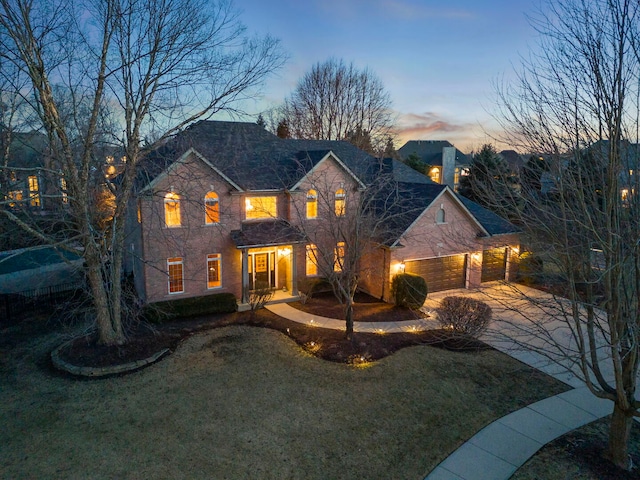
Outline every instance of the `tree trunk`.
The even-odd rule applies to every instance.
[[[631,470],[632,464],[628,450],[631,429],[633,421],[633,417],[616,403],[614,409],[610,425],[608,452],[608,458],[617,466],[625,470]]]
[[[353,339],[354,328],[353,311],[353,297],[349,297],[346,299],[345,308],[346,330],[346,337],[349,341]]]

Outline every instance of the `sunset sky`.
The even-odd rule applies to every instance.
[[[492,139],[485,133],[494,131],[496,127],[492,118],[494,87],[496,81],[513,77],[513,67],[534,43],[536,34],[528,22],[526,14],[535,14],[536,1],[520,0],[234,0],[250,33],[270,34],[280,39],[289,59],[285,67],[267,83],[263,98],[247,109],[256,113],[278,104],[294,89],[299,78],[315,64],[331,57],[341,58],[361,68],[368,67],[380,77],[392,98],[398,126],[398,148],[408,139],[448,140],[467,153]]]

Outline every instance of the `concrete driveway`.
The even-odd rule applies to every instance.
[[[497,349],[523,362],[559,379],[573,387],[584,386],[578,361],[580,357],[577,347],[578,335],[570,322],[561,320],[571,313],[571,306],[569,301],[526,286],[501,282],[491,282],[478,289],[470,290],[463,289],[429,294],[425,307],[434,310],[443,297],[455,295],[473,297],[488,303],[493,309],[493,319],[487,332],[481,339]],[[598,353],[606,378],[612,378],[612,367],[605,341],[601,338],[598,342],[600,346]],[[604,314],[600,311],[595,313],[604,322]]]

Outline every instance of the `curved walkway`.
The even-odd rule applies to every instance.
[[[424,480],[506,480],[545,444],[575,429],[612,413],[612,402],[594,397],[586,387],[580,387],[539,401],[505,416],[489,424],[463,444],[433,470]],[[293,321],[319,327],[344,330],[344,321],[308,314],[285,304],[266,305],[271,312]],[[382,332],[393,333],[437,328],[436,322],[428,320],[417,320],[404,322],[354,322],[354,331],[359,332]],[[551,371],[543,367],[544,372],[574,387],[580,384],[564,370]],[[539,363],[525,359],[518,355],[517,359],[538,368]],[[427,305],[437,301],[444,295],[430,295]],[[512,356],[509,350],[495,346],[503,352]],[[457,293],[469,295],[473,292],[467,291]]]

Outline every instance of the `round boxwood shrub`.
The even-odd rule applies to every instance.
[[[428,292],[426,282],[422,276],[408,273],[401,273],[393,276],[391,287],[394,303],[399,306],[407,307],[413,309],[418,309],[424,305]]]
[[[439,322],[444,329],[450,330],[454,333],[468,336],[476,338],[485,331],[489,324],[492,316],[492,308],[484,302],[472,298],[459,296],[450,296],[442,299],[440,305],[436,310]]]

